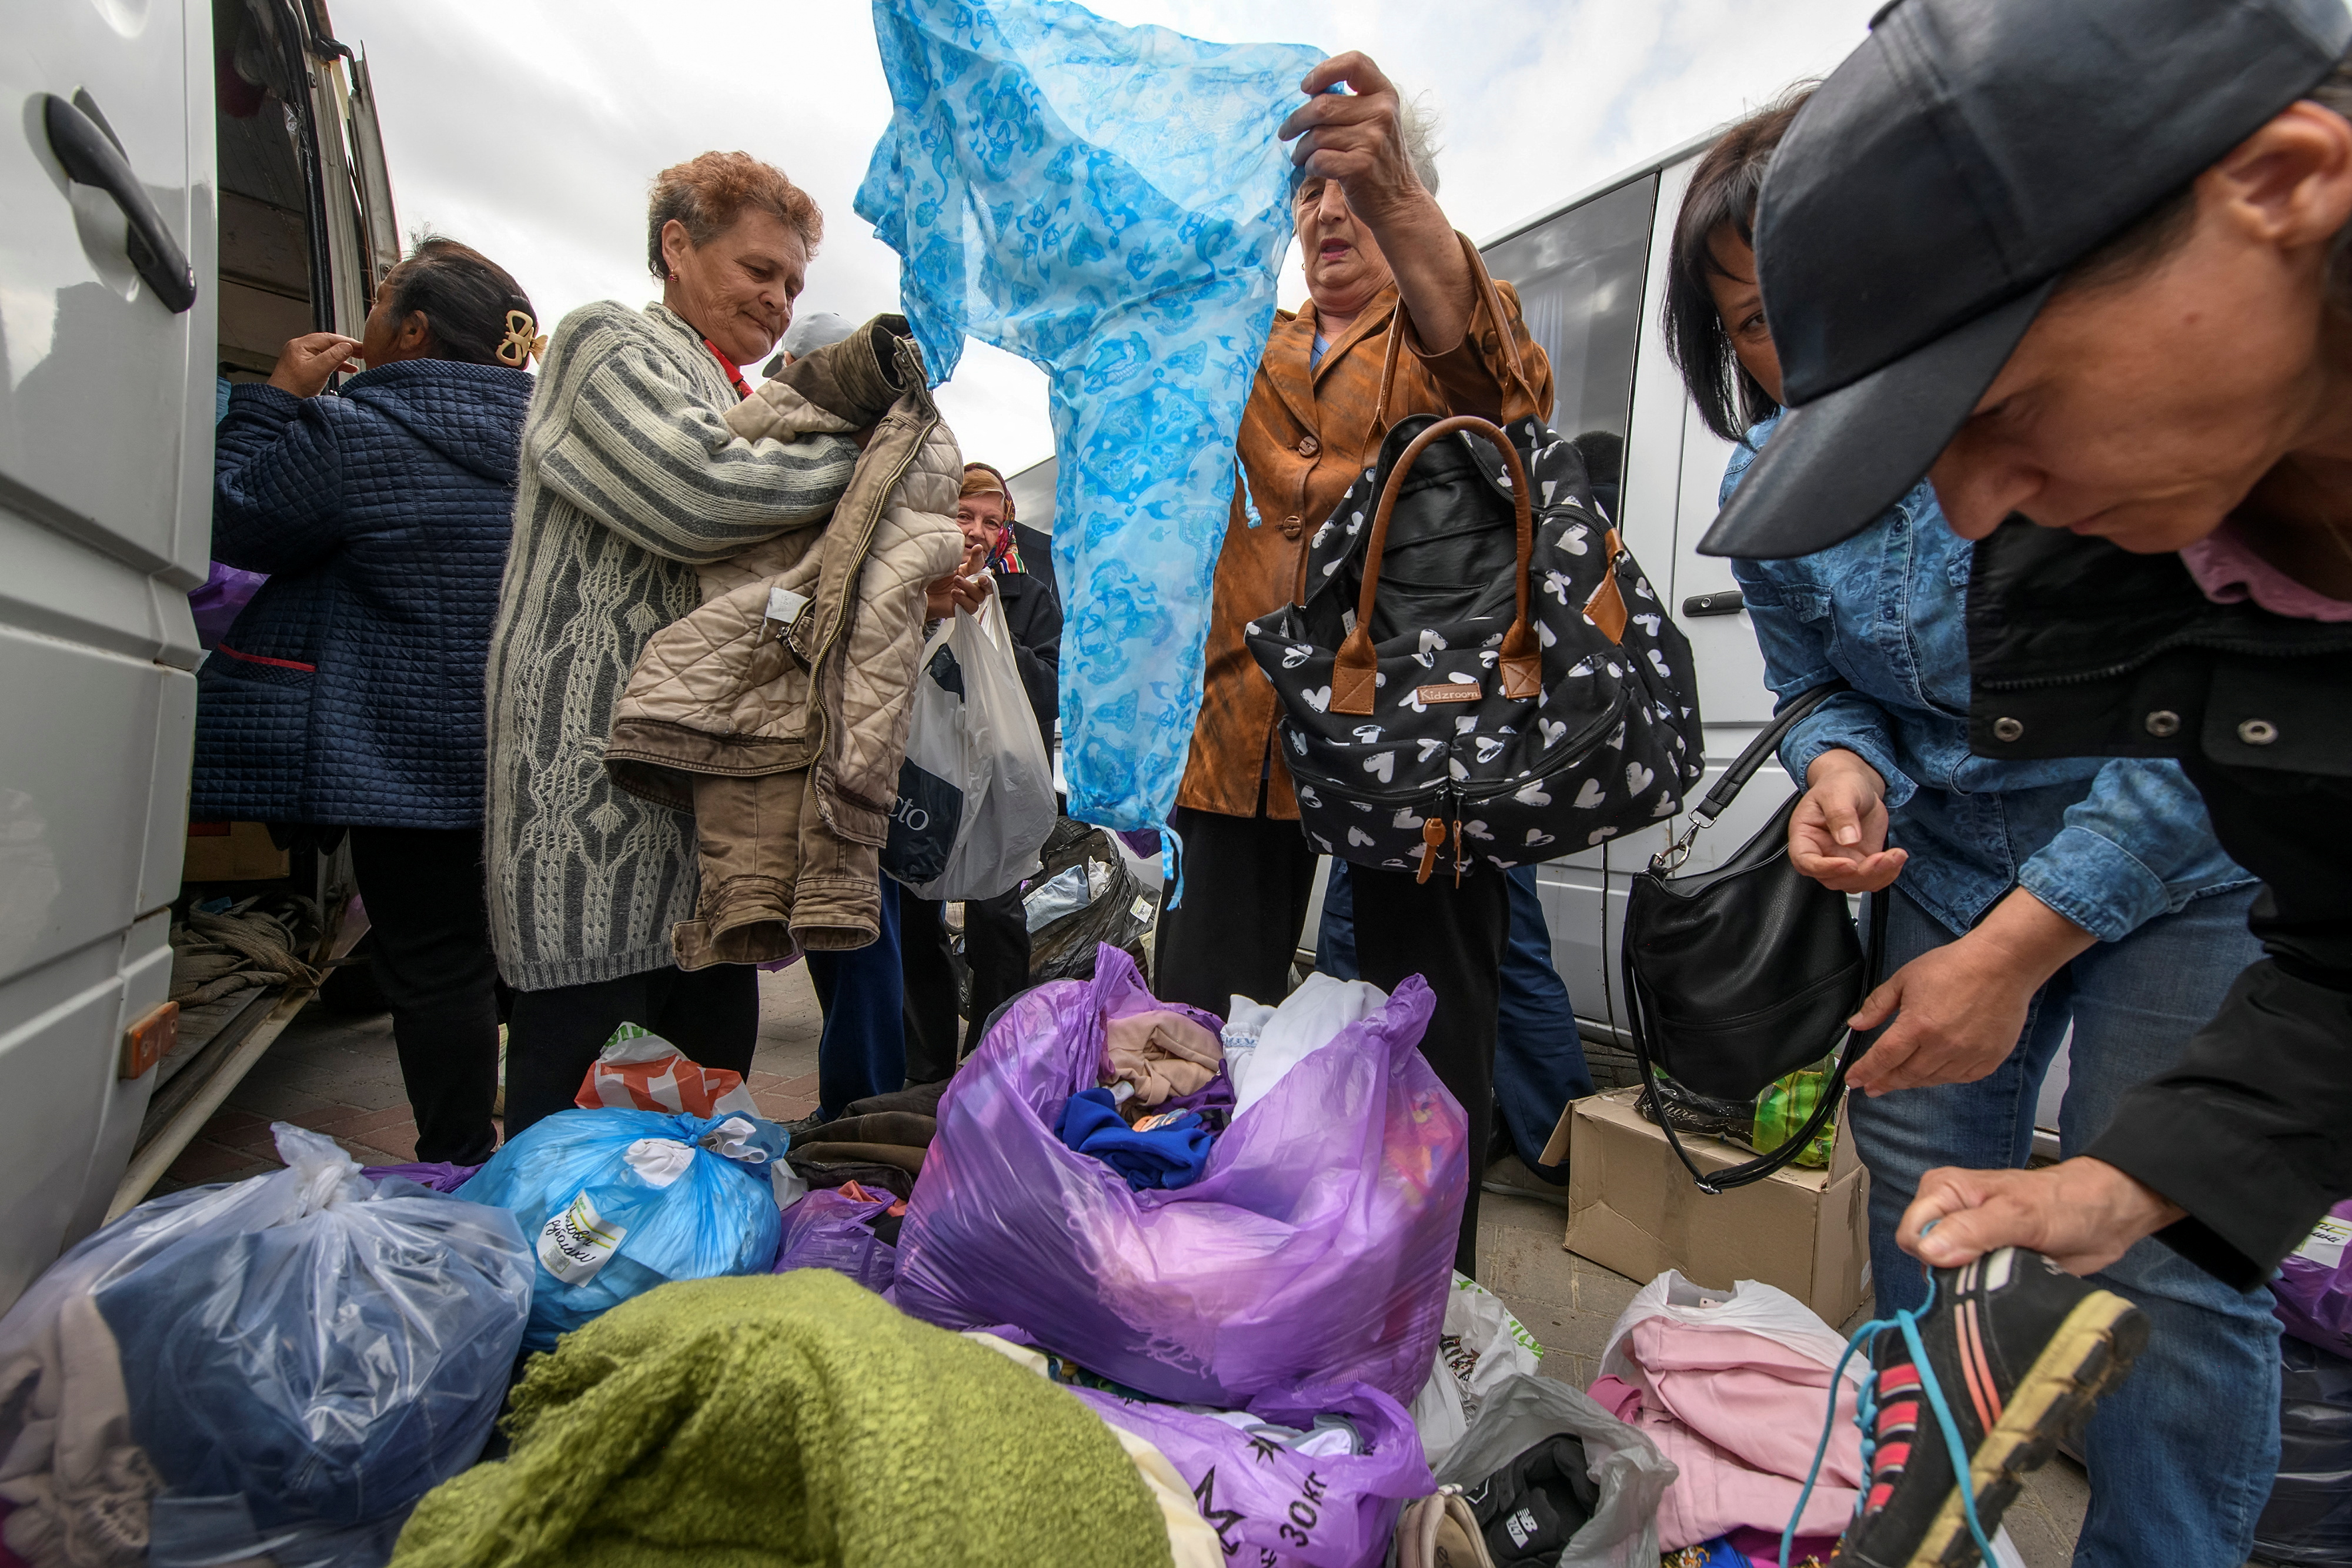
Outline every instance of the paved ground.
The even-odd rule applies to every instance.
[[[271,1120],[288,1120],[333,1135],[365,1164],[400,1163],[414,1158],[414,1133],[398,1072],[387,1018],[340,1018],[313,1005],[293,1022],[170,1172],[161,1188],[238,1178],[276,1166],[268,1131]],[[1481,1200],[1480,1254],[1483,1278],[1545,1348],[1541,1373],[1580,1387],[1590,1385],[1611,1327],[1639,1284],[1570,1253],[1561,1246],[1565,1208],[1542,1199],[1488,1193]],[[787,1121],[814,1109],[816,1045],[821,1020],[803,968],[761,977],[763,1017],[751,1087],[764,1113]],[[2066,1568],[2089,1495],[2080,1469],[2061,1457],[2036,1475],[2005,1521],[2028,1568]]]

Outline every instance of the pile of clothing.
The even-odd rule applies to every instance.
[[[1769,1531],[1777,1563],[1780,1533],[1795,1511],[1820,1436],[1843,1341],[1796,1298],[1769,1285],[1742,1281],[1730,1291],[1704,1289],[1669,1270],[1640,1291],[1613,1326],[1590,1392],[1601,1406],[1643,1432],[1678,1469],[1660,1504],[1661,1545],[1671,1552],[1744,1530]],[[1856,1510],[1864,1479],[1858,1432],[1852,1421],[1862,1370],[1851,1362],[1836,1391],[1838,1420],[1799,1528],[1806,1548],[1826,1559],[1835,1538]]]
[[[1223,1126],[1234,1097],[1223,1070],[1223,1048],[1219,1037],[1191,1016],[1171,1009],[1159,1009],[1104,1020],[1104,1059],[1097,1086],[1070,1095],[1056,1124],[1056,1134],[1067,1147],[1105,1163],[1137,1190],[1181,1188],[1197,1180],[1206,1167],[1215,1132]]]
[[[195,904],[171,930],[173,961],[170,998],[191,1009],[249,988],[285,985],[316,986],[321,974],[300,956],[310,951],[323,929],[316,902],[298,894],[274,894],[231,902],[225,897]]]
[[[982,1343],[917,1322],[824,1269],[671,1284],[612,1310],[531,1363],[511,1399],[509,1456],[475,1468],[425,1497],[401,1539],[394,1568],[525,1568],[687,1561],[793,1563],[1026,1565],[1045,1559],[1124,1568],[1204,1567],[1222,1559],[1196,1511],[1180,1559],[1163,1497],[1176,1489],[1163,1459],[1156,1491],[1146,1461],[1076,1400]]]

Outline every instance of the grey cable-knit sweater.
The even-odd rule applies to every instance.
[[[858,454],[849,438],[820,434],[788,443],[736,438],[720,416],[737,396],[698,332],[658,303],[640,312],[606,301],[572,311],[552,334],[524,432],[512,539],[488,664],[488,795],[486,859],[493,944],[501,975],[517,989],[536,990],[609,979],[672,965],[671,927],[694,916],[698,890],[692,818],[614,788],[603,760],[614,704],[647,638],[700,603],[696,568],[825,515],[844,491]]]

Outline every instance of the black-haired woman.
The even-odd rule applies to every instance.
[[[2045,1074],[2072,1035],[2060,1143],[2070,1155],[2099,1135],[2132,1087],[2170,1068],[2258,949],[2241,927],[2256,885],[2220,848],[2197,791],[2175,761],[2092,758],[2005,763],[1970,756],[1969,649],[1963,613],[1972,550],[1947,527],[1933,487],[1923,481],[1853,538],[1807,557],[1733,562],[1774,691],[1784,699],[1836,678],[1847,683],[1782,740],[1780,760],[1806,789],[1789,828],[1790,862],[1832,889],[1890,899],[1885,979],[1855,1017],[1880,1034],[1854,1071],[1843,1122],[1869,1171],[1872,1270],[1879,1312],[1922,1304],[1926,1274],[1895,1243],[1898,1221],[1929,1168],[2025,1166]],[[2147,1313],[2157,1331],[2135,1378],[2097,1407],[2084,1437],[2093,1494],[2077,1562],[2242,1563],[2276,1463],[2276,1328],[2266,1292],[2231,1290],[2155,1241],[2143,1242],[2101,1277]],[[1772,153],[1805,99],[1798,95],[1732,128],[1699,162],[1678,219],[1669,285],[1669,340],[1704,419],[1737,447],[1722,486],[1727,499],[1778,423],[1781,370],[1759,298],[1752,239],[1756,204]]]
[[[484,664],[508,549],[520,433],[534,382],[524,369],[538,343],[532,304],[505,270],[456,241],[426,239],[381,282],[362,340],[318,332],[288,342],[268,382],[236,386],[217,434],[213,557],[270,576],[200,670],[193,817],[245,820],[348,831],[415,1125],[417,1159],[477,1164],[494,1151],[499,1021],[481,860],[484,779]],[[325,383],[356,357],[367,367],[330,394]]]

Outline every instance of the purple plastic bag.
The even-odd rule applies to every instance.
[[[1313,1457],[1257,1437],[1214,1418],[1182,1408],[1126,1400],[1116,1395],[1086,1387],[1069,1389],[1110,1424],[1146,1438],[1166,1457],[1192,1488],[1203,1518],[1217,1531],[1229,1560],[1254,1568],[1366,1568],[1383,1560],[1403,1500],[1432,1494],[1437,1488],[1408,1412],[1385,1394],[1360,1382],[1339,1388],[1302,1389],[1295,1396],[1264,1395],[1252,1403],[1249,1413],[1271,1424],[1307,1430],[1321,1414],[1345,1416],[1356,1426],[1366,1452]]]
[[[210,650],[218,644],[247,604],[268,580],[267,575],[238,569],[214,560],[207,581],[188,594],[202,648]]]
[[[373,1180],[394,1176],[403,1177],[415,1182],[436,1192],[453,1193],[479,1169],[480,1166],[457,1166],[444,1162],[362,1167],[361,1176]]]
[[[2347,1250],[2343,1260],[2334,1268],[2293,1255],[2282,1261],[2278,1277],[2272,1282],[2275,1313],[2288,1334],[2336,1355],[2352,1357],[2352,1249]],[[2352,1220],[2352,1200],[2346,1200],[2329,1211],[2336,1218]]]
[[[1387,1004],[1310,1054],[1219,1136],[1201,1180],[1181,1189],[1133,1191],[1114,1169],[1063,1145],[1053,1128],[1067,1097],[1096,1082],[1104,1051],[1104,1019],[1158,1008],[1129,957],[1105,945],[1093,980],[1052,982],[1019,996],[946,1090],[926,1166],[901,1231],[894,1301],[912,1315],[956,1330],[1013,1324],[1039,1345],[1152,1396],[1233,1409],[1264,1391],[1366,1382],[1403,1404],[1428,1380],[1443,1321],[1468,1170],[1465,1115],[1416,1049],[1433,1004],[1425,982],[1408,977]],[[1222,1074],[1199,1099],[1231,1093]]]
[[[814,1189],[785,1212],[783,1234],[773,1271],[779,1273],[804,1268],[828,1268],[878,1294],[890,1289],[897,1270],[896,1249],[880,1239],[865,1222],[889,1208],[898,1199],[887,1196],[880,1201],[860,1201],[837,1189]]]

